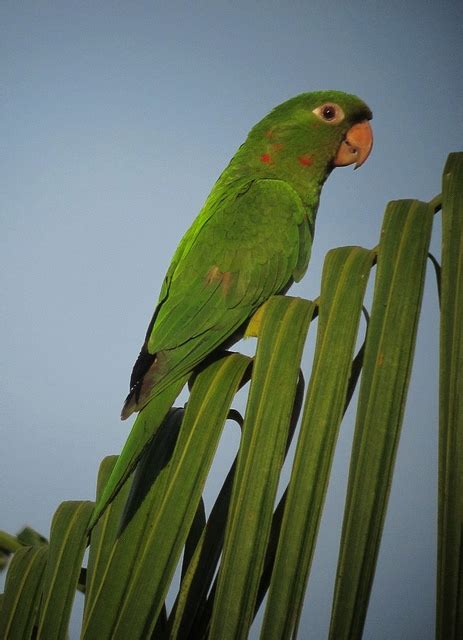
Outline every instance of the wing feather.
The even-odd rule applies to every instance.
[[[212,203],[201,225],[196,221],[184,237],[176,253],[163,285],[159,303],[140,355],[147,362],[152,358],[150,367],[135,381],[134,388],[126,401],[132,410],[139,410],[157,393],[192,369],[210,353],[233,335],[262,303],[273,295],[285,291],[301,261],[300,251],[301,227],[305,218],[302,202],[292,187],[280,180],[261,179],[252,181],[246,188]]]

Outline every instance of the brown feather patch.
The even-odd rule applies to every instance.
[[[214,264],[209,270],[206,275],[206,284],[209,285],[215,283],[219,283],[220,287],[226,295],[229,291],[233,281],[233,276],[232,272],[227,271],[223,273],[218,266]]]

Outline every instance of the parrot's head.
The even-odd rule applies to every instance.
[[[318,91],[299,95],[277,106],[252,129],[243,148],[243,160],[250,163],[262,173],[298,184],[311,182],[313,186],[322,184],[333,168],[353,164],[356,168],[362,165],[368,157],[372,148],[373,138],[372,130],[369,122],[372,117],[371,110],[364,102],[355,96],[338,91]]]

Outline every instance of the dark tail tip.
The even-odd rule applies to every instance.
[[[125,401],[121,411],[121,420],[126,420],[130,415],[136,411],[136,405],[135,394],[132,390],[128,395]]]

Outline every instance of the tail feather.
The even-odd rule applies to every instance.
[[[124,420],[130,416],[133,412],[140,411],[156,394],[154,389],[159,381],[163,379],[168,371],[167,359],[163,351],[156,354],[150,354],[142,349],[135,365],[131,380],[131,389],[124,403],[121,414],[121,419]]]
[[[164,389],[157,395],[141,410],[134,423],[130,433],[108,481],[96,505],[89,527],[92,528],[108,505],[113,499],[134,468],[146,447],[152,439],[187,381],[189,375],[185,375]]]

